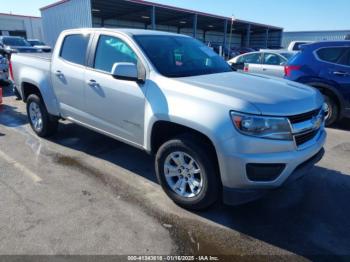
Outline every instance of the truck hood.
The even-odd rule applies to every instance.
[[[323,97],[316,89],[300,84],[279,78],[257,75],[233,72],[225,73],[178,78],[177,81],[208,90],[236,98],[254,105],[263,115],[286,116],[301,114],[307,112],[320,108],[323,103]],[[232,110],[236,110],[233,106]]]

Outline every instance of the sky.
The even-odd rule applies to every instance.
[[[324,30],[350,30],[350,0],[215,0],[148,0],[155,2],[220,15],[231,17],[233,14],[236,18],[250,21],[282,27],[287,31]],[[22,14],[27,15],[40,16],[39,8],[54,2],[56,0],[0,0],[0,12],[5,13]]]

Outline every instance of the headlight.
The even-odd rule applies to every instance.
[[[239,132],[245,135],[257,137],[262,138],[280,140],[293,140],[290,123],[287,118],[277,117],[266,117],[262,116],[239,113],[235,112],[231,112],[231,117],[234,125]]]

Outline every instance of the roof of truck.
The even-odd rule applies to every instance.
[[[126,34],[130,36],[141,35],[158,35],[177,36],[183,36],[183,35],[175,33],[166,32],[162,31],[148,30],[139,29],[121,28],[114,29],[108,28],[82,28],[80,29],[73,29],[65,30],[64,32],[68,33],[81,32],[99,32],[103,31],[108,32],[122,33]]]

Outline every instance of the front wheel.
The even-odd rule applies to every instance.
[[[49,114],[41,98],[37,94],[33,94],[28,97],[27,102],[27,114],[29,122],[33,130],[38,136],[43,137],[47,137],[53,135],[57,131],[58,123],[58,118]]]
[[[201,210],[207,208],[217,201],[221,186],[218,169],[210,148],[202,141],[194,137],[186,136],[180,136],[163,144],[158,151],[156,157],[156,171],[158,180],[166,194],[178,205],[191,210]]]

